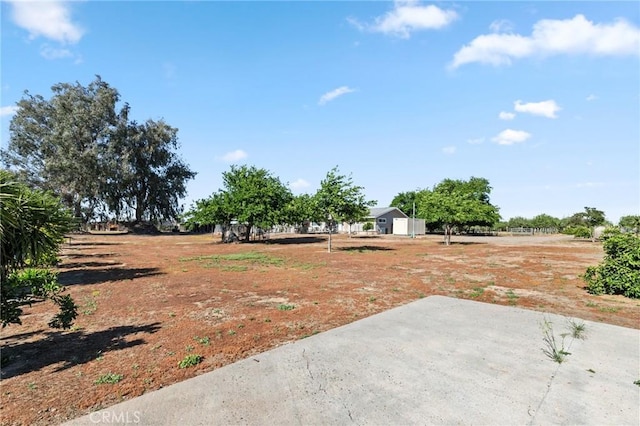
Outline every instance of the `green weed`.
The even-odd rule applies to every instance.
[[[295,309],[295,305],[284,304],[280,304],[278,307],[278,310],[283,311],[287,311]]]
[[[210,338],[208,337],[203,337],[201,338],[195,335],[194,340],[203,345],[208,346],[210,343]]]
[[[579,322],[573,319],[568,319],[568,324],[570,332],[569,335],[576,339],[585,340],[585,333],[586,327],[585,323],[581,321]]]
[[[194,366],[202,362],[204,358],[203,356],[196,354],[190,354],[185,356],[178,364],[179,368],[183,369],[186,368]]]
[[[543,333],[543,341],[545,345],[542,349],[543,353],[552,360],[560,364],[565,361],[567,355],[571,354],[565,350],[564,343],[564,335],[561,335],[562,339],[560,343],[557,342],[554,335],[551,322],[545,318],[542,325]]]
[[[484,288],[482,287],[475,287],[471,293],[468,295],[472,298],[476,298],[481,296],[484,292]]]
[[[101,375],[101,376],[96,379],[93,383],[97,385],[104,384],[114,384],[119,382],[125,377],[121,374],[109,373]]]

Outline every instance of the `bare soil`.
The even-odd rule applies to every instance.
[[[79,317],[70,331],[58,331],[46,328],[54,307],[45,301],[25,310],[22,326],[8,326],[0,332],[2,370],[0,419],[3,425],[33,425],[56,424],[189,378],[292,341],[324,331],[430,295],[438,294],[553,313],[640,329],[640,301],[617,296],[589,296],[579,275],[603,258],[601,244],[574,240],[563,236],[543,237],[454,237],[452,246],[443,246],[441,236],[428,236],[415,239],[394,236],[366,237],[333,236],[333,253],[327,253],[326,235],[273,235],[265,242],[221,244],[218,236],[173,234],[157,236],[115,235],[73,235],[64,247],[58,275],[79,306]],[[178,363],[188,355],[202,355],[202,362],[190,368],[179,368]],[[111,373],[118,383],[96,384]]]

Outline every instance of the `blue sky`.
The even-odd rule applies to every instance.
[[[562,218],[590,206],[603,210],[614,223],[624,214],[640,214],[640,8],[637,2],[335,2],[96,1],[64,2],[2,1],[1,6],[1,145],[7,147],[11,115],[24,90],[49,98],[51,85],[60,82],[90,83],[97,74],[119,91],[122,99],[131,105],[134,120],[163,119],[179,130],[182,157],[198,175],[188,186],[187,206],[221,188],[221,176],[234,162],[268,169],[298,193],[314,193],[325,174],[336,165],[364,188],[367,197],[386,207],[397,193],[432,186],[446,178],[466,179],[472,176],[488,178],[493,188],[491,201],[500,207],[503,219],[547,213]]]

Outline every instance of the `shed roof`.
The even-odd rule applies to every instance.
[[[376,218],[386,214],[392,211],[396,210],[402,214],[403,216],[408,217],[406,214],[396,207],[373,207],[375,208],[370,208],[368,217],[372,218]]]

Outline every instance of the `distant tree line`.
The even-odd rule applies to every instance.
[[[491,187],[488,180],[484,178],[472,177],[468,180],[461,180],[445,179],[430,189],[424,189],[398,193],[391,202],[391,206],[397,207],[410,217],[415,214],[416,218],[424,219],[426,229],[444,231],[445,243],[450,244],[452,233],[456,230],[461,231],[474,227],[492,227],[500,220],[499,208],[490,202]]]
[[[120,94],[98,76],[89,85],[58,83],[51,88],[53,95],[48,99],[25,91],[23,98],[16,104],[18,108],[10,123],[10,139],[7,149],[0,153],[2,164],[15,173],[16,178],[33,189],[49,191],[59,197],[72,212],[75,218],[85,223],[91,220],[112,218],[137,222],[176,219],[182,210],[179,200],[186,195],[186,183],[197,175],[182,160],[176,152],[179,147],[177,135],[178,129],[172,127],[163,120],[150,120],[140,123],[129,120],[130,108],[126,103],[119,108]]]
[[[341,174],[337,166],[330,170],[320,184],[320,188],[312,195],[307,194],[293,195],[289,188],[268,170],[245,165],[239,166],[233,165],[229,171],[223,173],[223,187],[207,198],[199,200],[182,216],[188,228],[221,226],[223,242],[227,240],[227,233],[233,222],[244,225],[247,231],[243,235],[244,240],[248,241],[252,227],[268,230],[278,225],[291,225],[303,229],[308,222],[324,222],[329,232],[328,250],[331,251],[331,235],[337,224],[342,222],[351,223],[361,221],[368,215],[369,207],[375,205],[375,201],[367,201],[363,193],[363,188],[354,184],[352,177]]]

